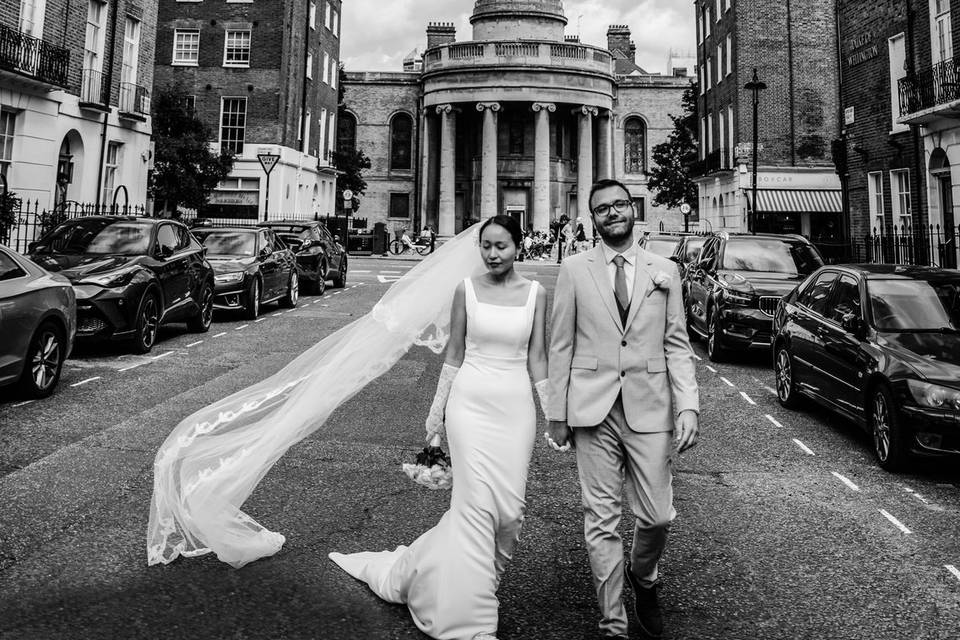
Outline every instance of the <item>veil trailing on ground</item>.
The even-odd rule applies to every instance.
[[[336,408],[389,369],[415,344],[423,345],[440,354],[447,341],[452,298],[456,285],[465,278],[485,271],[478,248],[479,222],[447,242],[393,285],[370,313],[323,339],[276,374],[199,411],[180,422],[160,447],[154,462],[154,488],[147,534],[148,564],[168,563],[181,555],[189,557],[213,552],[222,561],[238,568],[254,560],[277,553],[285,541],[284,536],[266,529],[239,509],[272,466],[292,446],[322,426]]]

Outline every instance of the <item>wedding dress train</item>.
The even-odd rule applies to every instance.
[[[415,623],[425,634],[440,640],[470,640],[482,634],[496,634],[498,622],[497,590],[503,572],[514,551],[523,520],[527,474],[534,441],[536,416],[527,365],[527,347],[532,329],[538,284],[533,282],[524,306],[505,306],[478,302],[471,279],[464,281],[467,321],[465,358],[452,387],[444,418],[454,474],[450,508],[435,526],[408,546],[399,546],[393,551],[329,554],[330,558],[348,573],[367,583],[377,595],[388,602],[406,603]]]

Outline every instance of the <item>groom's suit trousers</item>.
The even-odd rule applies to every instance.
[[[672,433],[668,431],[648,433],[637,432],[630,429],[624,416],[622,402],[618,397],[607,418],[597,427],[581,427],[573,430],[585,517],[584,532],[601,613],[600,631],[610,636],[627,635],[627,614],[621,599],[624,578],[623,543],[618,530],[621,519],[624,489],[627,496],[629,509],[635,517],[631,562],[634,572],[645,586],[653,585],[658,577],[658,562],[665,546],[670,523],[675,517],[672,499],[671,450]]]

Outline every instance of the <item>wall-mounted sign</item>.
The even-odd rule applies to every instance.
[[[855,106],[850,106],[845,108],[844,113],[844,125],[850,125],[854,124],[855,120]]]
[[[879,54],[879,47],[875,40],[872,32],[867,32],[846,41],[845,46],[847,54],[847,62],[848,66],[855,66],[878,56]]]

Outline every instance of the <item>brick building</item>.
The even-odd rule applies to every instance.
[[[832,163],[831,144],[838,134],[838,97],[835,13],[834,0],[793,0],[789,2],[735,2],[731,0],[696,0],[695,7],[697,22],[697,47],[700,129],[700,161],[696,169],[700,217],[707,228],[741,231],[753,228],[759,232],[800,233],[825,245],[842,242],[843,231],[841,185]],[[751,81],[754,68],[766,88],[758,93],[757,216],[750,216],[752,193],[753,94],[743,86]]]
[[[154,40],[157,3],[141,0],[0,0],[0,173],[5,177],[8,188],[23,199],[46,208],[70,201],[110,205],[116,194],[119,204],[145,204],[150,151],[150,88],[153,84]]]
[[[428,223],[442,235],[451,235],[475,220],[501,212],[515,216],[525,228],[545,229],[561,216],[581,217],[589,234],[591,220],[584,195],[597,177],[615,177],[627,184],[637,205],[642,227],[680,229],[683,221],[679,212],[653,206],[647,183],[651,147],[664,140],[673,128],[668,113],[679,113],[682,93],[690,83],[690,77],[650,74],[637,65],[628,26],[611,25],[606,48],[583,44],[563,32],[567,23],[560,0],[476,0],[472,18],[472,40],[457,42],[453,23],[430,22],[422,64],[404,63],[409,72],[347,72],[344,86],[346,110],[340,121],[339,145],[360,148],[371,158],[372,168],[363,175],[368,184],[359,212],[370,220],[387,222],[389,227],[421,228]]]
[[[196,0],[160,0],[157,34],[158,53],[156,71],[156,86],[180,85],[189,96],[196,113],[217,136],[210,144],[216,151],[228,149],[236,153],[232,173],[215,190],[203,215],[255,219],[267,212],[272,219],[286,215],[326,215],[334,213],[336,174],[329,160],[335,142],[341,18],[341,0],[291,0],[219,2]],[[270,175],[268,203],[266,175],[258,160],[259,153],[280,156]]]

